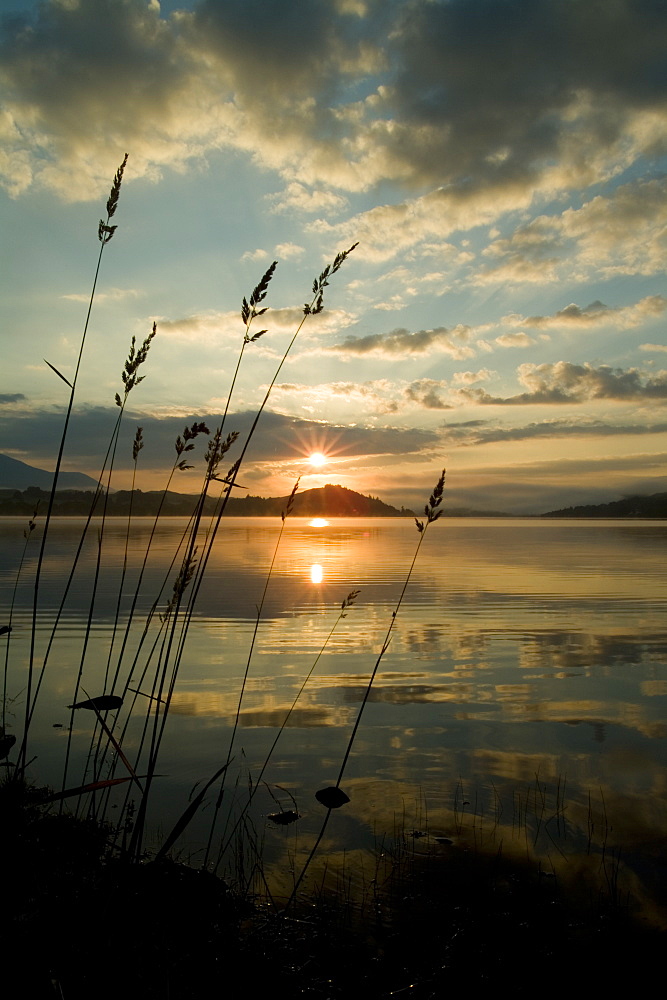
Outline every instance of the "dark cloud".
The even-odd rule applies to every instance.
[[[574,175],[596,181],[624,143],[624,157],[664,151],[665,135],[639,126],[643,116],[663,109],[667,83],[664,53],[664,8],[660,0],[617,0],[613,3],[581,3],[574,0],[466,0],[366,3],[357,9],[328,0],[288,3],[283,0],[207,0],[166,16],[143,0],[80,0],[68,3],[39,3],[32,18],[5,18],[2,43],[3,81],[7,97],[8,187],[18,194],[36,179],[72,198],[96,195],[126,148],[132,148],[134,176],[185,162],[222,147],[241,149],[295,181],[360,190],[387,179],[416,187],[448,188],[462,204],[478,191],[494,192],[570,186]],[[81,170],[76,187],[66,188],[67,170],[76,164]]]
[[[347,62],[349,74],[359,75],[364,48],[372,38],[373,26],[369,19],[336,15],[331,3],[320,0],[311,0],[307,3],[286,3],[281,0],[204,0],[195,6],[190,27],[191,37],[218,62],[224,75],[232,73],[236,91],[242,100],[253,98],[262,102],[274,102],[274,109],[297,97],[311,97],[314,89],[332,98],[341,86],[339,79],[343,65]]]
[[[455,179],[465,186],[515,179],[527,182],[548,159],[561,160],[567,140],[563,126],[569,110],[574,111],[570,123],[572,139],[585,123],[589,138],[607,147],[620,139],[629,118],[638,107],[661,109],[667,87],[667,66],[664,59],[664,10],[659,0],[620,0],[614,4],[566,2],[559,0],[476,0],[455,0],[447,3],[417,3],[406,5],[400,40],[395,43],[401,53],[395,86],[401,119],[422,125],[425,140],[409,152],[422,174],[437,179],[435,165],[440,160],[440,178]],[[399,127],[391,146],[407,157]]]
[[[10,120],[23,135],[23,143],[16,135],[15,158],[7,173],[10,190],[22,190],[37,176],[71,200],[96,194],[97,184],[107,187],[107,177],[128,147],[140,150],[146,139],[155,138],[155,161],[174,162],[174,152],[165,148],[164,137],[177,110],[173,103],[184,97],[184,83],[194,66],[172,25],[160,20],[158,11],[140,0],[84,0],[75,4],[48,2],[37,5],[30,21],[13,19],[3,25],[0,53],[4,67],[2,77]],[[81,161],[82,173],[70,177],[68,191],[65,166]],[[162,122],[162,141],[157,142],[160,128]]]
[[[610,424],[597,420],[582,421],[568,420],[555,420],[531,423],[521,427],[500,427],[484,421],[471,421],[443,426],[443,437],[446,442],[469,446],[508,441],[518,441],[539,438],[633,436],[639,436],[663,433],[667,433],[667,423],[623,425]]]
[[[262,417],[247,456],[248,462],[301,460],[314,442],[322,440],[323,436],[334,443],[337,455],[352,457],[371,454],[406,457],[437,444],[438,436],[434,431],[388,427],[339,426],[291,417],[268,411]],[[158,418],[139,413],[127,412],[116,456],[116,468],[131,468],[132,444],[137,425],[142,426],[145,445],[140,455],[140,466],[149,469],[169,468],[175,457],[174,442],[185,426],[203,420],[212,431],[217,425],[221,414],[195,414],[188,416]],[[34,464],[49,460],[56,454],[62,430],[63,412],[54,410],[36,412],[15,418],[5,414],[0,417],[0,452],[15,450],[17,441],[21,442],[21,460]],[[106,449],[119,411],[108,408],[94,407],[74,411],[71,419],[66,456],[69,467],[95,474]],[[241,442],[253,423],[255,411],[229,414],[225,431],[239,431]],[[191,463],[201,469],[206,446],[202,436],[196,446]],[[230,451],[230,465],[240,449]]]
[[[426,409],[437,410],[448,410],[453,408],[452,404],[447,401],[441,394],[442,390],[447,387],[447,382],[443,381],[428,379],[421,379],[413,382],[405,389],[405,397],[410,401],[418,404]]]
[[[369,335],[364,337],[349,336],[343,342],[326,349],[341,355],[378,355],[391,359],[428,354],[435,352],[444,352],[459,360],[473,356],[475,352],[470,347],[466,346],[471,334],[470,327],[458,326],[452,329],[442,327],[412,332],[401,327],[389,333]]]
[[[7,405],[23,401],[27,398],[23,393],[0,393],[0,405]]]
[[[598,322],[601,316],[614,311],[598,300],[582,308],[573,303],[556,313],[554,317],[534,316],[524,319],[524,325],[539,328],[552,325],[554,320],[560,320],[577,325],[583,325]]]
[[[632,305],[620,307],[610,307],[597,300],[582,308],[573,303],[558,311],[552,316],[531,316],[524,318],[515,315],[507,318],[524,326],[542,329],[556,327],[578,327],[582,328],[606,324],[624,327],[631,327],[661,315],[667,308],[667,299],[660,295],[651,295]]]
[[[661,373],[653,377],[644,375],[635,369],[616,369],[606,366],[577,365],[567,362],[559,362],[555,364],[523,364],[518,369],[520,381],[527,387],[529,391],[510,397],[492,396],[483,390],[466,388],[458,390],[458,396],[464,400],[482,405],[519,405],[576,403],[599,399],[622,401],[645,400],[667,400],[667,373]]]

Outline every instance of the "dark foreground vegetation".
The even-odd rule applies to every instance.
[[[658,974],[665,935],[632,917],[622,895],[611,885],[581,887],[577,903],[555,877],[527,861],[505,858],[501,850],[485,853],[422,841],[416,830],[379,849],[375,871],[362,889],[328,893],[314,881],[295,907],[270,906],[236,890],[211,873],[169,860],[132,863],[110,848],[106,826],[59,813],[56,806],[41,805],[45,792],[8,779],[0,788],[2,882],[4,886],[1,931],[5,958],[4,995],[72,1000],[109,997],[178,998],[185,1000],[249,993],[258,997],[445,997],[454,989],[506,988],[518,996],[571,989],[579,996],[594,990],[629,988]]]

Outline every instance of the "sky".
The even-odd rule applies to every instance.
[[[4,237],[1,271],[0,452],[41,468],[53,468],[69,390],[46,363],[72,379],[99,249],[97,232],[115,172],[128,153],[112,241],[105,245],[63,468],[97,476],[117,412],[114,400],[132,336],[140,344],[157,324],[141,382],[129,395],[113,485],[130,486],[134,430],[144,428],[136,485],[159,490],[174,459],[174,438],[196,419],[214,429],[224,411],[244,335],[240,307],[275,259],[278,263],[253,331],[267,332],[246,347],[225,428],[246,432],[312,296],[313,280],[338,252],[359,243],[325,290],[324,312],[307,318],[278,376],[238,481],[253,495],[286,495],[299,475],[302,489],[334,482],[398,505],[421,507],[445,466],[447,504],[525,514],[667,490],[667,291],[665,285],[667,194],[667,13],[663,0],[194,0],[183,3],[152,0],[5,0],[0,26],[0,223]],[[200,488],[204,449],[200,445],[172,487],[184,493]],[[324,466],[308,462],[313,451],[326,456]]]

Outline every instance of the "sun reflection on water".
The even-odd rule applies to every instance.
[[[323,567],[319,564],[313,564],[310,569],[310,573],[311,581],[315,584],[320,584],[323,579]]]
[[[324,527],[329,525],[329,521],[324,518],[317,517],[312,519],[309,523],[309,526],[314,527]]]

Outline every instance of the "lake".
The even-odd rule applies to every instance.
[[[333,815],[322,850],[330,860],[404,830],[417,839],[443,838],[466,848],[497,844],[537,857],[544,869],[619,851],[629,880],[643,885],[647,907],[657,905],[656,873],[667,827],[667,624],[667,522],[641,520],[442,519],[429,527],[369,698],[341,785],[352,801]],[[321,654],[265,769],[246,820],[266,859],[288,879],[296,859],[307,853],[324,812],[313,792],[335,782],[351,731],[419,538],[412,519],[335,519],[320,525],[288,518],[278,547],[280,520],[231,518],[221,524],[185,643],[151,799],[150,833],[156,844],[186,807],[189,796],[225,762],[249,648],[271,561],[275,559],[260,617],[215,842],[228,835],[243,800],[316,657]],[[81,659],[98,554],[98,523],[89,531],[45,671],[29,747],[33,779],[61,787],[74,687]],[[7,624],[16,586],[11,635],[0,638],[0,658],[9,642],[6,729],[20,734],[30,645],[32,589],[39,539],[32,537],[16,584],[24,544],[22,519],[0,518],[0,625]],[[109,654],[125,552],[126,521],[115,518],[104,525],[98,583],[78,700],[104,693],[105,672],[116,672],[122,627]],[[187,521],[163,518],[152,542],[118,683],[125,682],[146,616],[162,586],[164,611],[178,569],[169,567]],[[84,521],[73,518],[53,521],[41,587],[37,642],[40,665]],[[160,642],[160,622],[156,615],[131,677],[138,704],[122,743],[128,758],[137,750],[153,664],[141,678],[150,645]],[[121,627],[126,618],[152,528],[151,519],[137,519],[132,527],[120,605]],[[95,719],[92,712],[75,711],[67,786],[92,776],[88,752]],[[182,856],[201,861],[215,801],[214,789],[179,844]],[[299,821],[285,827],[269,819],[284,809],[300,813]],[[352,590],[361,591],[338,623],[341,603]],[[123,807],[124,789],[109,804],[111,819]]]

